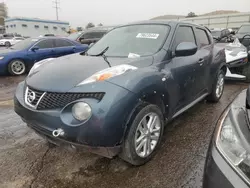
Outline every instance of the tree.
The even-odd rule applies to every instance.
[[[189,12],[191,13],[188,13],[187,17],[186,15],[187,19],[189,17],[197,17],[197,15],[193,12]]]
[[[98,26],[103,26],[103,24],[101,23],[99,23]]]
[[[86,25],[86,29],[91,28],[96,26],[91,22]]]

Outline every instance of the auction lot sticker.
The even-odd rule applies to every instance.
[[[137,33],[139,34],[135,37],[138,38],[142,38],[153,39],[157,39],[159,36],[159,34],[153,33]]]

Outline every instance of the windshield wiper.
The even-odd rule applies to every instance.
[[[105,53],[108,51],[109,47],[108,45],[104,50],[99,53],[99,54],[93,56],[102,56],[105,61],[105,63],[106,61],[110,68],[111,66],[111,65],[107,59],[107,56],[105,56]]]

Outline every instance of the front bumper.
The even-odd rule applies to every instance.
[[[129,115],[133,108],[133,104],[135,104],[137,99],[135,94],[123,88],[107,82],[103,82],[105,89],[106,87],[105,95],[102,100],[98,102],[94,99],[82,99],[80,100],[88,103],[92,109],[92,117],[87,121],[82,123],[78,126],[70,126],[63,121],[62,120],[62,109],[44,110],[38,110],[30,108],[24,101],[24,94],[25,84],[23,82],[18,85],[14,99],[15,110],[17,114],[21,116],[28,126],[34,130],[40,135],[52,142],[58,145],[72,145],[77,148],[84,148],[91,152],[108,157],[112,157],[118,154],[120,150],[120,146],[122,142],[126,127],[125,123]],[[66,135],[58,137],[53,137],[52,132],[58,128],[63,129]]]
[[[247,177],[242,176],[241,172],[231,165],[229,161],[223,156],[219,150],[216,145],[216,136],[218,132],[219,127],[219,123],[223,120],[220,117],[217,127],[215,131],[215,134],[211,141],[207,155],[206,163],[205,166],[203,184],[203,188],[238,188],[249,188],[250,186],[250,182],[245,178]],[[238,95],[232,104],[234,105],[235,113],[239,112],[238,110],[245,107],[246,91],[244,90],[243,92]],[[245,121],[240,114],[236,114],[236,115],[240,121],[238,122],[239,126],[243,126],[247,128],[248,132],[245,134],[250,134],[250,132],[247,127],[249,127],[248,126]],[[233,124],[235,122],[229,122]]]

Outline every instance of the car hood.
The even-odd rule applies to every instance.
[[[33,72],[26,78],[26,84],[30,87],[43,91],[60,92],[66,92],[75,87],[81,82],[95,73],[104,69],[109,68],[108,64],[103,57],[86,56],[79,54],[74,54],[54,59],[45,63],[38,68]],[[108,58],[110,65],[113,66],[124,64],[129,64],[138,67],[143,67],[151,65],[153,61],[153,57],[142,57],[140,58]]]
[[[225,49],[226,59],[226,63],[230,63],[234,61],[239,60],[246,58],[247,58],[248,55],[246,47],[241,44],[238,40],[237,38],[233,43],[217,43],[216,46]]]
[[[10,48],[6,48],[4,49],[0,49],[0,57],[2,55],[6,55],[11,53],[15,53],[19,51],[20,50],[15,50]]]

